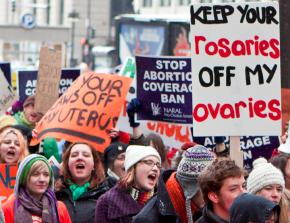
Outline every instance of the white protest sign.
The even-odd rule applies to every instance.
[[[195,4],[191,6],[191,33],[190,37],[191,43],[193,88],[193,136],[211,136],[226,135],[230,136],[253,135],[281,135],[281,104],[280,59],[279,14],[278,2],[252,2],[254,3],[210,4]]]
[[[17,100],[17,98],[13,92],[12,88],[7,81],[3,73],[0,68],[0,81],[1,85],[0,92],[0,115],[5,114],[5,113],[10,106],[11,108],[12,103],[16,100]]]

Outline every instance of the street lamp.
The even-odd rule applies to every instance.
[[[74,57],[74,44],[75,40],[74,42],[75,36],[75,23],[79,21],[80,17],[79,18],[79,14],[74,8],[73,11],[68,14],[68,18],[70,19],[72,27],[71,25],[71,48],[70,63],[70,67],[73,67],[77,65],[76,63],[77,63],[76,59]]]

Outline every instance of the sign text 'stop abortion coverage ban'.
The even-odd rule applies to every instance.
[[[261,3],[207,4],[195,4],[190,7],[191,17],[191,42],[193,89],[193,136],[203,136],[226,135],[230,136],[251,135],[281,135],[281,111],[280,54],[279,21],[278,3],[273,2]]]

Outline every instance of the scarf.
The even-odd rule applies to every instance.
[[[47,190],[43,195],[42,199],[38,200],[31,196],[27,190],[21,187],[19,191],[19,193],[15,201],[14,212],[15,216],[14,223],[32,223],[32,215],[36,215],[42,218],[42,222],[45,223],[59,223],[59,219],[57,209],[57,201],[54,193],[49,187]]]
[[[27,120],[24,114],[24,112],[20,112],[16,113],[13,117],[16,119],[17,123],[25,126],[31,129],[33,129],[35,126],[35,124],[33,124]]]
[[[87,192],[90,185],[90,182],[85,183],[84,185],[80,186],[76,184],[70,184],[69,186],[70,190],[72,193],[72,195],[73,201],[77,200],[80,196]]]
[[[178,216],[181,218],[182,222],[183,223],[193,222],[192,219],[192,216],[190,216],[191,218],[189,220],[187,214],[189,210],[187,210],[186,206],[190,206],[192,215],[196,212],[198,210],[196,206],[195,206],[193,202],[190,203],[190,205],[186,205],[186,201],[182,188],[176,179],[176,173],[173,173],[167,181],[166,184],[166,188],[167,190],[171,201]]]
[[[129,192],[132,198],[138,203],[142,206],[144,206],[147,201],[153,196],[154,192],[154,190],[148,192],[142,191],[139,190],[133,187],[132,186],[129,190]]]

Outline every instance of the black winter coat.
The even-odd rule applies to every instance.
[[[77,201],[73,201],[71,192],[68,185],[63,189],[59,191],[55,192],[57,199],[58,200],[63,202],[66,206],[71,218],[72,222],[73,223],[89,223],[94,221],[96,202],[99,197],[103,194],[110,189],[106,181],[97,187],[90,189],[76,200]]]
[[[158,184],[157,194],[147,203],[144,207],[133,219],[133,223],[181,223],[181,220],[177,215],[174,208],[173,204],[172,204],[166,188],[165,184],[171,175],[174,171],[175,170],[165,170],[160,177]],[[201,215],[202,214],[198,213],[198,217]]]
[[[226,221],[218,216],[214,213],[213,212],[209,206],[205,206],[203,209],[202,213],[202,217],[199,218],[197,222],[198,223],[228,223],[228,221]]]

